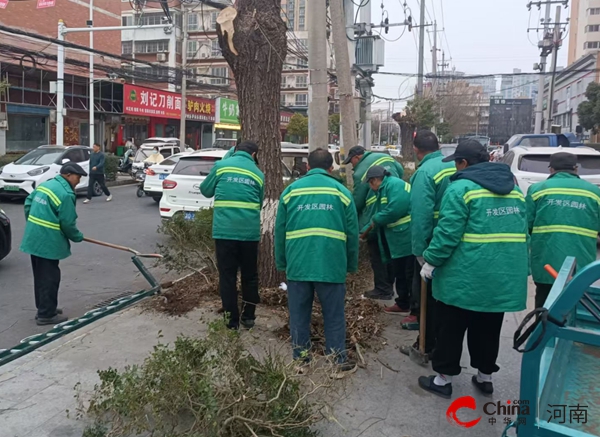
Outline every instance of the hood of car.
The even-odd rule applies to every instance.
[[[6,177],[15,179],[22,178],[34,178],[37,176],[31,176],[27,173],[33,170],[39,169],[39,168],[44,166],[36,165],[22,165],[10,163],[3,167],[1,175],[2,177],[6,178]]]

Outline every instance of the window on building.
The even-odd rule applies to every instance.
[[[582,80],[579,80],[577,83],[576,90],[576,94],[579,95],[583,93],[583,87]]]
[[[125,26],[132,26],[133,24],[133,16],[129,15],[126,15],[122,16],[122,25]]]
[[[308,63],[307,59],[301,58],[297,58],[297,67],[300,68],[308,68]]]
[[[596,49],[600,48],[600,42],[596,41],[592,41],[594,42],[585,42],[584,45],[584,49]]]
[[[140,66],[136,67],[136,77],[140,77],[140,79],[143,79],[159,81],[165,81],[169,79],[169,67],[158,66],[154,65],[155,66]]]
[[[192,41],[188,41],[187,48],[187,58],[190,59],[196,59],[198,56],[199,47],[198,45],[198,41],[194,40],[190,40]]]
[[[211,57],[215,58],[217,57],[221,57],[222,55],[218,40],[217,41],[216,39],[211,41]]]
[[[150,41],[136,41],[135,46],[135,53],[143,54],[144,53],[152,53],[169,52],[169,40],[152,40]]]
[[[282,106],[286,106],[286,99],[285,94],[281,94],[280,101],[280,105]]]
[[[589,25],[585,27],[585,32],[599,32],[600,30],[600,25]]]
[[[298,30],[301,31],[305,30],[305,6],[303,1],[301,1],[300,4],[299,8],[298,23]]]
[[[296,94],[295,97],[295,105],[298,106],[307,106],[307,94]]]
[[[211,84],[216,85],[227,85],[229,81],[227,80],[228,76],[228,68],[226,67],[213,67],[215,68],[211,68],[211,75],[214,76],[220,76],[211,78]]]
[[[164,13],[144,13],[136,16],[135,22],[136,21],[135,25],[141,26],[148,25],[158,25],[166,23],[166,18]]]
[[[300,14],[298,20],[298,30],[300,31],[304,31],[305,29],[305,18],[304,14]]]
[[[210,13],[210,17],[209,30],[216,30],[217,20],[217,15],[218,15],[216,11]]]
[[[306,88],[307,86],[307,77],[306,75],[302,75],[300,76],[296,76],[296,87],[299,88]]]
[[[199,29],[198,20],[198,15],[195,13],[189,13],[187,17],[188,17],[187,24],[187,30],[190,31],[196,31]]]
[[[133,45],[132,41],[123,41],[122,44],[122,54],[132,54],[133,46]]]
[[[182,52],[182,41],[176,41],[176,53],[181,54]]]
[[[588,11],[589,15],[600,15],[600,8],[589,8]]]

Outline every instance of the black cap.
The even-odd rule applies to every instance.
[[[481,159],[484,153],[487,154],[487,150],[479,141],[472,139],[468,139],[463,142],[459,143],[456,148],[454,154],[450,155],[446,157],[441,161],[445,162],[449,162],[457,160]],[[488,159],[489,161],[489,154]]]
[[[366,150],[364,147],[360,146],[355,146],[350,149],[346,158],[343,162],[344,165],[346,165],[350,162],[353,157],[360,156],[364,154]]]
[[[373,178],[382,178],[387,175],[389,174],[384,167],[380,166],[373,166],[368,169],[368,170],[366,174],[366,180],[369,180]]]
[[[577,165],[577,157],[573,154],[565,152],[559,152],[551,155],[550,160],[549,167],[557,171],[562,170],[568,170],[572,171],[576,169]]]
[[[72,174],[79,175],[84,177],[88,175],[81,166],[75,163],[71,162],[67,162],[62,166],[60,170],[60,174],[64,175],[68,174]]]

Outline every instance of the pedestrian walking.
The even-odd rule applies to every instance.
[[[309,172],[286,188],[280,198],[275,228],[275,254],[277,269],[287,274],[289,321],[294,360],[307,361],[311,347],[310,334],[311,316],[315,291],[321,304],[324,322],[327,354],[333,356],[339,366],[336,374],[340,376],[356,370],[356,364],[348,361],[346,345],[345,296],[346,274],[357,270],[359,237],[357,212],[350,192],[331,175],[333,159],[328,150],[319,148],[309,154],[308,161]]]
[[[419,329],[420,310],[421,280],[419,273],[424,263],[423,254],[431,240],[438,221],[441,202],[445,191],[450,181],[449,177],[456,173],[456,168],[452,162],[445,162],[441,153],[437,136],[429,130],[419,130],[414,141],[414,152],[420,164],[411,178],[411,230],[412,252],[416,258],[414,272],[412,290],[414,303],[409,316],[402,320],[403,326],[415,330]],[[436,302],[433,296],[432,284],[428,282],[427,288],[426,327],[425,352],[431,355],[435,346],[435,340],[437,333],[437,327],[435,323],[435,312]],[[400,351],[408,356],[411,348],[418,349],[418,339],[414,344],[401,346]],[[388,312],[396,310],[392,308]]]
[[[246,141],[239,145],[235,154],[226,160],[217,161],[200,187],[201,193],[208,198],[214,197],[213,236],[219,273],[219,287],[223,308],[228,317],[228,328],[237,330],[240,324],[249,330],[255,323],[255,307],[260,302],[258,284],[258,250],[261,233],[260,216],[264,194],[264,176],[257,166],[256,161],[259,148],[255,143]],[[238,303],[237,280],[238,269],[241,273],[242,301],[241,318]]]
[[[529,189],[527,197],[527,209],[529,220],[529,229],[531,233],[531,266],[533,279],[536,285],[535,308],[543,307],[554,282],[553,277],[544,270],[546,263],[559,270],[567,256],[575,256],[578,270],[596,260],[598,232],[600,228],[600,189],[595,185],[578,177],[577,155],[565,152],[551,154],[549,166],[550,174],[547,180],[532,185]]]
[[[465,333],[472,367],[479,371],[472,379],[473,384],[484,394],[493,394],[492,374],[499,370],[496,360],[499,352],[501,330],[505,312],[514,312],[526,309],[528,273],[527,217],[524,196],[516,185],[514,176],[507,165],[500,163],[490,163],[486,148],[475,140],[468,140],[458,145],[454,154],[445,158],[446,162],[454,161],[458,172],[451,177],[452,182],[444,195],[440,211],[440,217],[431,242],[423,254],[425,262],[420,274],[424,279],[433,280],[433,294],[437,301],[436,316],[439,329],[431,367],[438,375],[418,378],[419,385],[425,390],[446,398],[452,397],[452,378],[462,373],[460,363]]]
[[[20,250],[30,255],[33,270],[35,303],[37,308],[36,321],[37,325],[52,325],[66,321],[67,317],[62,315],[62,309],[57,308],[61,274],[58,261],[71,256],[70,241],[81,242],[84,237],[77,227],[76,198],[74,189],[87,174],[78,164],[69,162],[63,165],[58,176],[39,185],[27,198],[24,205],[26,224]]]
[[[357,210],[360,230],[370,223],[373,213],[373,206],[376,200],[376,193],[371,190],[366,179],[366,171],[377,164],[383,167],[394,177],[402,178],[404,170],[401,164],[387,154],[371,152],[360,146],[355,146],[350,149],[344,162],[345,166],[352,163],[354,184],[353,197]],[[370,233],[367,239],[370,260],[374,278],[374,289],[364,293],[365,297],[382,300],[391,300],[394,295],[394,280],[391,266],[382,262],[377,237],[374,233]],[[409,309],[405,309],[408,314]]]
[[[411,290],[414,274],[415,260],[412,254],[411,237],[411,230],[410,199],[411,185],[400,179],[392,176],[381,166],[372,166],[365,175],[370,187],[377,195],[373,210],[373,215],[370,223],[361,230],[361,234],[367,236],[372,229],[376,236],[382,261],[391,264],[397,295],[395,305],[396,309],[388,312],[391,314],[402,314],[399,309],[415,307],[415,303],[411,301],[413,294]]]
[[[85,204],[89,203],[94,195],[94,187],[97,182],[104,193],[107,197],[105,201],[109,202],[112,200],[112,196],[106,185],[105,178],[105,155],[101,150],[100,145],[94,143],[92,152],[90,158],[90,171],[86,198],[83,203]]]

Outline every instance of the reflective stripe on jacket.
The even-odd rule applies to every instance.
[[[282,194],[279,203],[275,228],[275,257],[278,270],[285,271],[288,280],[299,281],[337,283],[345,283],[347,273],[356,271],[358,262],[358,224],[356,208],[350,192],[334,178],[322,169],[314,169],[287,187]]]
[[[452,182],[445,193],[442,202],[439,221],[433,233],[433,239],[423,255],[426,261],[436,267],[433,282],[433,294],[435,298],[449,305],[480,312],[509,312],[520,311],[526,308],[528,267],[527,219],[525,198],[516,186],[510,194],[504,196],[492,193],[471,180],[461,179]]]
[[[544,181],[535,184],[530,187],[527,196],[529,227],[531,234],[531,265],[534,282],[552,284],[555,280],[544,270],[544,265],[549,264],[558,271],[567,256],[576,257],[578,270],[596,260],[598,232],[600,228],[600,188],[580,178],[576,175],[565,172],[558,172]]]
[[[20,249],[25,253],[52,260],[60,260],[71,256],[70,241],[81,242],[84,235],[77,229],[76,197],[74,191],[66,179],[60,175],[39,185],[37,189],[27,197],[24,207],[26,222],[25,230]]]
[[[264,193],[264,175],[257,166],[251,155],[245,152],[239,151],[225,160],[221,160],[216,163],[200,187],[201,193],[208,198],[214,197],[213,234],[213,239],[239,240],[244,241],[259,241],[261,236],[260,229],[260,217]]]

